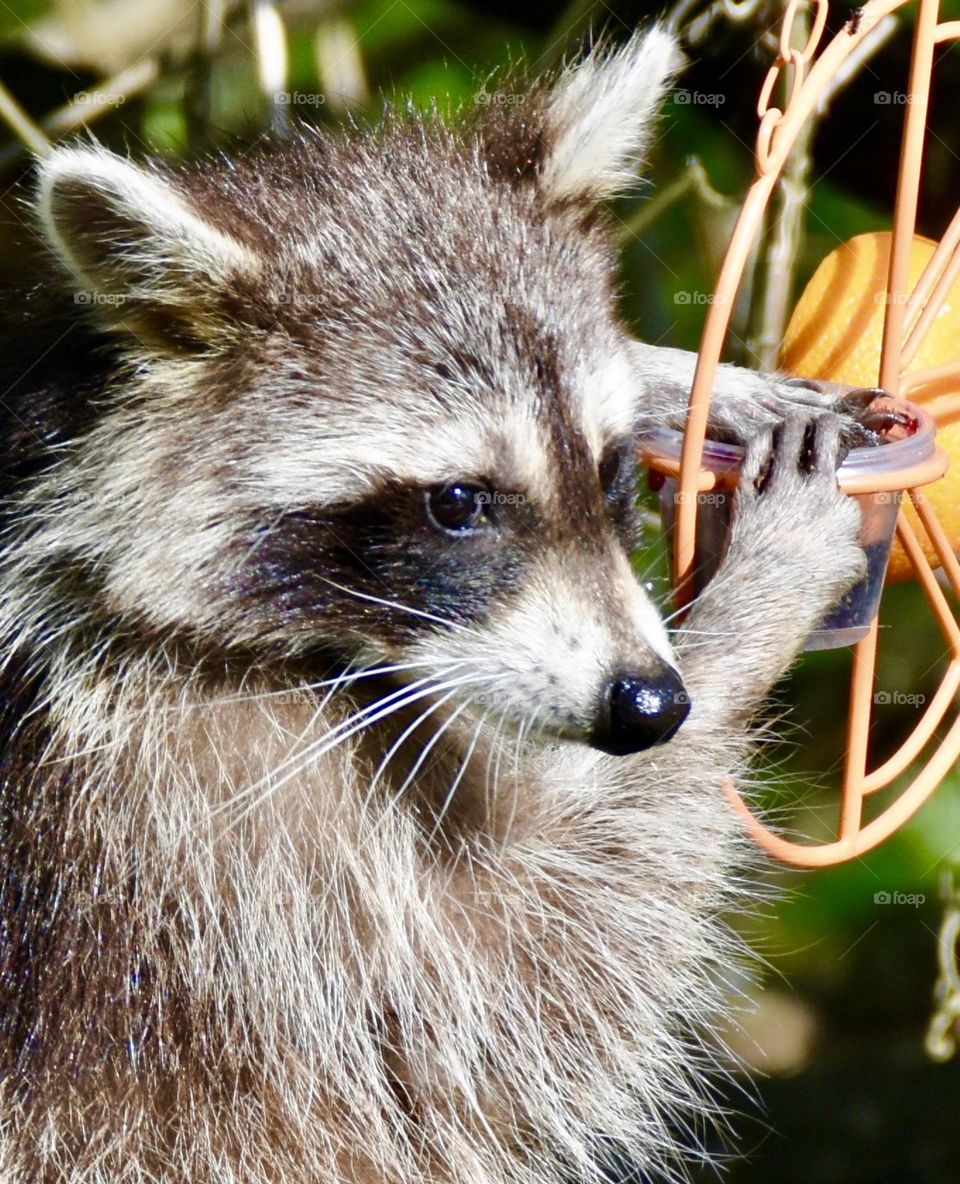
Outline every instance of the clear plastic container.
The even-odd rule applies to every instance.
[[[903,490],[927,483],[942,475],[947,461],[936,445],[934,420],[922,409],[898,399],[885,398],[882,402],[903,412],[911,419],[905,437],[878,446],[853,449],[847,456],[836,473],[841,490],[856,498],[861,514],[860,544],[867,555],[867,574],[831,609],[806,642],[806,650],[836,648],[854,644],[866,637],[878,607]],[[714,475],[705,482],[712,486],[697,493],[697,528],[692,584],[694,594],[698,594],[715,573],[724,555],[743,449],[739,446],[706,440],[700,469]],[[658,489],[661,518],[668,541],[672,544],[677,504],[679,499],[677,476],[683,440],[682,432],[657,428],[644,436],[640,452],[651,473],[651,485]]]

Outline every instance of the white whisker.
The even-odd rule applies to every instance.
[[[533,717],[529,716],[522,721],[517,733],[516,743],[514,747],[513,780],[510,804],[510,812],[503,833],[502,845],[506,846],[515,823],[519,802],[519,788],[521,780],[520,771],[521,754],[526,735],[531,725]]]
[[[362,807],[362,812],[366,812],[382,776],[391,760],[414,731],[432,714],[438,710],[456,694],[456,689],[450,691],[436,702],[431,704],[417,716],[415,720],[404,729],[387,751],[371,779]]]
[[[261,787],[269,778],[286,769],[292,764],[312,756],[316,747],[337,736],[357,720],[361,719],[387,704],[402,698],[412,691],[430,683],[433,676],[428,675],[409,684],[405,684],[383,697],[369,704],[310,742],[306,749],[293,751],[260,780],[238,794],[228,803],[223,804],[214,811],[214,814],[234,804],[250,793]],[[338,688],[334,684],[312,715],[301,735],[301,739],[315,724],[318,717],[326,707]],[[450,669],[460,663],[453,663],[445,669]]]
[[[350,667],[335,677],[315,682],[308,682],[275,689],[238,695],[228,695],[184,705],[185,709],[205,708],[211,705],[220,705],[255,702],[306,694],[332,687],[338,689],[364,679],[418,669],[449,669],[454,663],[433,664],[423,661],[391,664],[374,667],[363,667],[352,672]],[[162,710],[182,710],[182,708],[167,707]]]
[[[297,764],[276,781],[271,780],[273,773],[292,764],[294,757],[288,758],[266,777],[249,787],[215,810],[214,815],[227,808],[232,808],[266,784],[266,791],[255,799],[234,821],[239,822],[285,785],[300,775],[309,763],[318,759],[358,732],[402,708],[425,697],[472,681],[474,676],[468,675],[460,678],[423,687],[422,683],[429,680],[421,680],[371,705],[320,737],[301,753]],[[386,708],[382,704],[394,700]]]
[[[455,621],[393,601],[349,588],[325,577],[324,582],[353,597],[385,607],[392,608],[408,614],[443,626],[450,629],[464,632],[475,637],[480,637],[476,631]]]
[[[490,714],[492,709],[488,708],[478,720],[471,742],[461,762],[456,776],[448,790],[427,840],[428,844],[433,842],[458,788],[472,759],[486,721]]]
[[[434,733],[431,738],[423,748],[416,762],[399,788],[390,800],[389,805],[391,809],[401,800],[404,794],[417,775],[424,762],[429,754],[445,732],[471,704],[467,702],[460,705]]]

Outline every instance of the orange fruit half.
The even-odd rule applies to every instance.
[[[834,381],[861,387],[874,387],[878,382],[888,269],[892,238],[890,231],[859,235],[834,250],[821,262],[795,308],[783,341],[779,365],[791,374]],[[944,477],[923,488],[955,550],[960,546],[960,422],[939,427],[937,441],[947,452],[951,462]],[[914,372],[960,359],[960,278],[950,290],[906,372]],[[912,290],[937,245],[926,237],[914,236],[910,257],[908,288]],[[887,580],[911,579],[914,569],[895,539],[887,572]],[[938,559],[911,505],[905,511],[916,531],[929,561],[938,566]]]

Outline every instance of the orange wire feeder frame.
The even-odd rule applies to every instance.
[[[908,0],[871,0],[817,53],[827,23],[827,0],[813,0],[809,34],[802,49],[793,48],[795,22],[803,0],[790,0],[784,17],[778,55],[762,87],[758,107],[760,121],[755,150],[757,175],[740,213],[708,311],[700,347],[679,464],[645,450],[645,464],[678,480],[673,537],[673,583],[676,591],[689,586],[695,567],[698,493],[712,489],[720,478],[702,463],[711,392],[735,297],[768,201],[803,124],[847,60],[881,19],[903,6]],[[772,831],[754,814],[731,780],[724,783],[727,796],[757,843],[779,860],[797,866],[827,866],[859,856],[892,834],[916,812],[960,756],[960,715],[938,740],[935,735],[955,701],[960,682],[960,624],[912,526],[901,509],[895,530],[949,647],[950,660],[938,688],[912,732],[895,753],[876,769],[867,769],[878,631],[877,615],[854,647],[846,753],[836,838],[824,843],[794,841]],[[919,0],[909,79],[896,198],[878,384],[888,395],[909,399],[941,425],[960,419],[960,356],[952,363],[904,374],[960,271],[960,209],[912,291],[906,292],[916,216],[934,50],[938,44],[960,40],[960,21],[939,22],[939,0]],[[941,577],[960,601],[960,565],[931,504],[919,494],[919,487],[941,476],[947,464],[943,449],[936,449],[926,465],[872,485],[873,492],[909,496],[943,568]],[[889,785],[919,760],[923,763],[911,782],[890,805],[869,821],[863,816],[866,798]],[[790,94],[783,111],[771,105],[774,89],[786,68]],[[846,492],[863,495],[864,487],[840,482]]]

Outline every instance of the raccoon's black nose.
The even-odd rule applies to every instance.
[[[602,699],[600,717],[591,739],[592,746],[614,755],[622,755],[641,751],[668,740],[677,732],[689,713],[690,703],[679,675],[669,667],[663,666],[655,675],[639,674],[620,674],[608,686]]]

